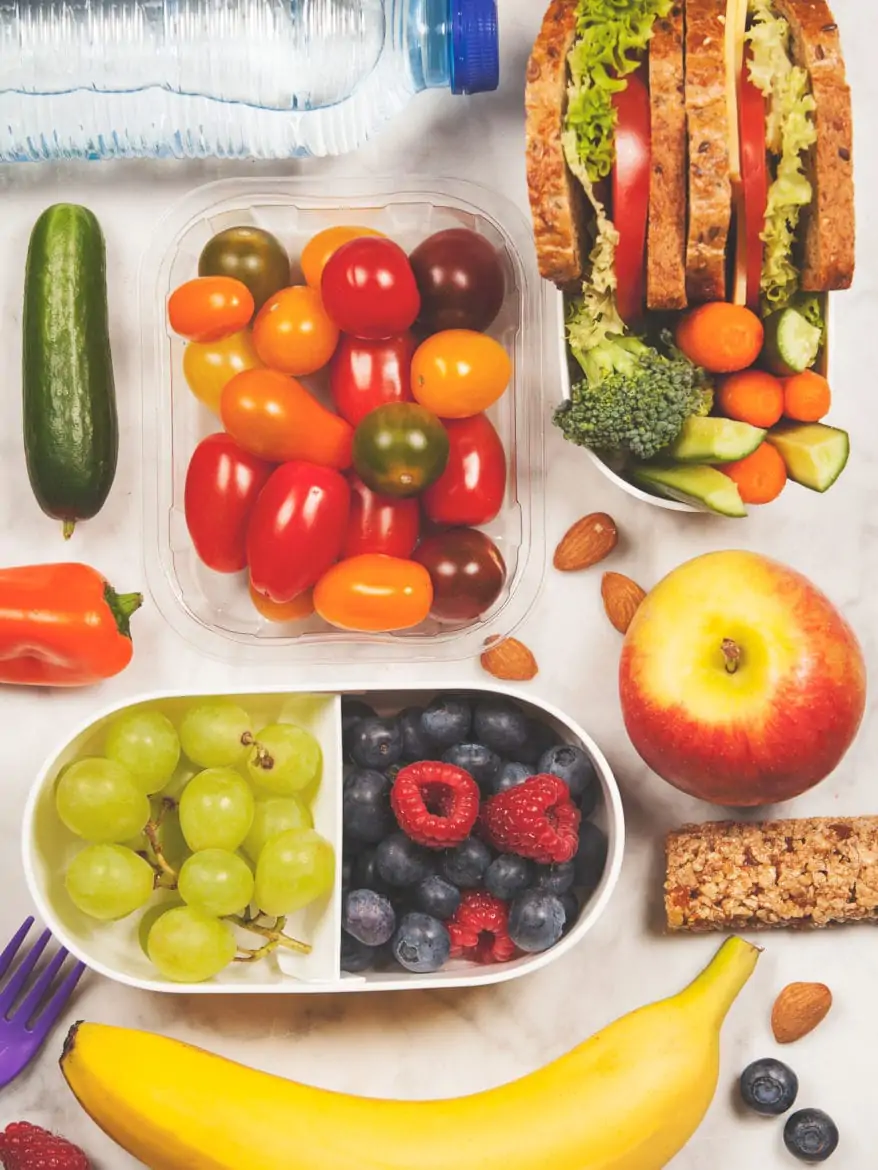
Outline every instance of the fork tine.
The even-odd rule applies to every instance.
[[[34,922],[34,917],[28,917],[22,924],[14,936],[0,955],[0,978],[5,975],[10,966],[22,943]]]
[[[71,969],[34,1022],[32,1030],[40,1040],[45,1037],[67,1003],[86,969],[86,965],[78,961]]]
[[[45,948],[51,938],[51,931],[45,930],[26,954],[0,994],[0,1015],[7,1016],[21,990]]]
[[[69,953],[66,949],[61,948],[47,965],[35,982],[11,1018],[20,1020],[26,1025],[36,1016],[37,1010]]]

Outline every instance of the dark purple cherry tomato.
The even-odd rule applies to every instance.
[[[414,337],[409,332],[399,336],[387,339],[368,340],[346,335],[342,335],[330,366],[330,390],[338,412],[354,428],[370,411],[388,402],[413,401],[411,386],[411,367],[416,345]]]
[[[463,227],[440,231],[422,242],[409,257],[421,297],[421,309],[416,325],[417,331],[423,334],[453,329],[486,330],[499,313],[505,294],[504,274],[498,251],[482,236]]]
[[[490,609],[500,595],[506,579],[506,566],[497,546],[483,533],[473,528],[458,528],[439,533],[423,540],[412,557],[429,571],[433,586],[433,599],[430,615],[441,621],[471,621]]]
[[[242,570],[247,564],[246,539],[249,520],[258,496],[272,472],[273,465],[246,451],[225,433],[216,433],[207,437],[199,443],[192,455],[187,472],[184,493],[184,509],[187,526],[197,554],[205,565],[217,572],[232,573]]]

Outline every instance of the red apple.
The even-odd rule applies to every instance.
[[[753,552],[727,551],[699,556],[665,576],[640,605],[626,635],[620,666],[620,697],[625,726],[636,750],[653,771],[685,793],[718,804],[738,807],[762,805],[794,798],[824,779],[840,762],[858,730],[865,707],[866,675],[863,654],[852,630],[825,595],[796,571]]]

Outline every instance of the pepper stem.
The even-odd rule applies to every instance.
[[[65,519],[62,524],[62,533],[65,540],[69,540],[73,534],[75,527],[76,521],[71,519]]]
[[[104,598],[112,613],[118,630],[124,637],[131,638],[130,627],[130,618],[143,603],[143,595],[139,593],[118,594],[109,584],[105,582],[104,593]]]
[[[730,674],[735,674],[741,662],[742,652],[740,647],[733,639],[725,638],[721,644],[721,648],[724,658],[724,664],[726,672]]]

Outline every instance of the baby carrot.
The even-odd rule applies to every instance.
[[[694,363],[713,373],[727,373],[743,370],[755,362],[762,348],[764,332],[760,318],[746,307],[722,302],[713,302],[701,306],[686,314],[679,323],[676,333],[676,345]]]
[[[783,398],[783,415],[789,419],[802,422],[819,422],[829,411],[831,403],[831,394],[829,384],[823,376],[811,370],[806,371],[782,380]]]
[[[777,498],[786,484],[787,476],[786,468],[782,458],[774,447],[764,442],[750,455],[739,461],[722,465],[720,470],[734,480],[738,487],[743,503],[756,505],[768,503]]]
[[[784,412],[784,390],[779,379],[763,371],[752,369],[732,374],[723,380],[716,393],[716,410],[724,416],[762,428],[769,428],[777,423]]]

